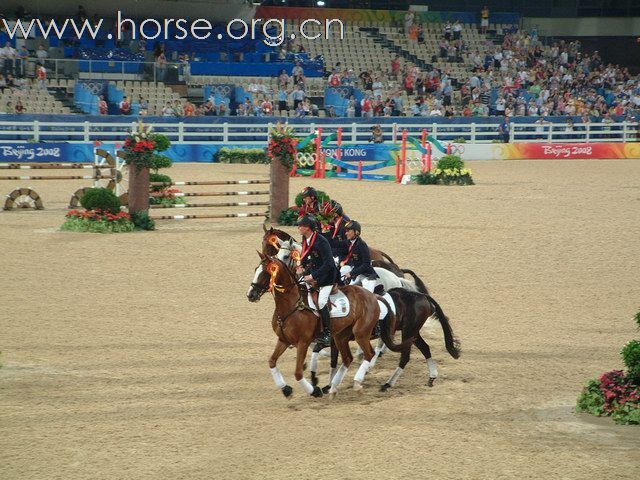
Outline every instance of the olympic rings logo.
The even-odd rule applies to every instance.
[[[308,153],[298,152],[296,158],[297,163],[301,167],[309,166],[310,167],[315,165],[317,156],[315,152],[310,154]]]
[[[465,150],[465,148],[463,144],[451,144],[451,149],[453,154],[463,154]]]
[[[332,87],[329,92],[338,95],[342,96],[340,97],[345,97],[351,93],[351,89],[347,87],[340,87],[342,88],[336,87]]]
[[[104,88],[104,84],[100,83],[90,82],[84,83],[84,85],[90,90],[91,94],[96,95],[100,94],[103,92]]]
[[[226,96],[230,94],[231,90],[231,87],[227,85],[218,85],[212,87],[212,93],[219,93]]]

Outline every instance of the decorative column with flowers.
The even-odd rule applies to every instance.
[[[297,144],[298,140],[294,135],[293,129],[286,124],[279,123],[270,130],[270,137],[268,147],[268,155],[271,160],[270,169],[271,180],[270,209],[270,221],[274,224],[278,224],[281,213],[288,208],[289,202],[289,185],[290,173],[294,164],[297,151]]]
[[[130,134],[125,140],[124,147],[124,159],[129,167],[129,213],[146,212],[149,208],[150,179],[149,179],[150,169],[169,168],[172,163],[171,159],[159,153],[167,150],[171,144],[166,136],[154,132],[152,127],[140,123],[134,125]]]

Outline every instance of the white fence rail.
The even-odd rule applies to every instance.
[[[117,141],[122,140],[135,122],[110,123],[82,122],[47,122],[43,121],[11,122],[0,122],[0,142],[38,142],[67,141],[74,142]],[[604,142],[629,142],[640,141],[640,126],[638,122],[604,123],[577,123],[570,127],[563,123],[519,123],[511,122],[510,142],[579,143]],[[149,119],[155,130],[168,136],[171,141],[183,143],[244,144],[265,144],[268,139],[269,123],[259,124],[226,123],[214,124],[177,122],[173,123],[155,123]],[[442,141],[458,141],[462,138],[469,143],[489,143],[502,140],[498,123],[440,124],[415,121],[415,123],[381,124],[385,141],[400,142],[404,128],[413,136],[419,137],[425,127],[430,134]],[[290,124],[300,136],[305,136],[321,127],[326,134],[335,132],[340,126],[343,130],[343,142],[348,143],[367,143],[371,137],[371,129],[376,123],[319,123]]]

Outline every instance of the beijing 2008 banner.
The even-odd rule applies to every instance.
[[[640,158],[640,143],[635,142],[617,143],[570,143],[566,144],[526,143],[500,144],[492,145],[492,156],[496,159],[613,159]]]

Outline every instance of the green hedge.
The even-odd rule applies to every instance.
[[[269,164],[270,162],[265,149],[248,149],[236,148],[232,149],[224,147],[218,151],[216,156],[218,162],[223,163],[246,164],[251,164],[255,163],[264,164]]]

